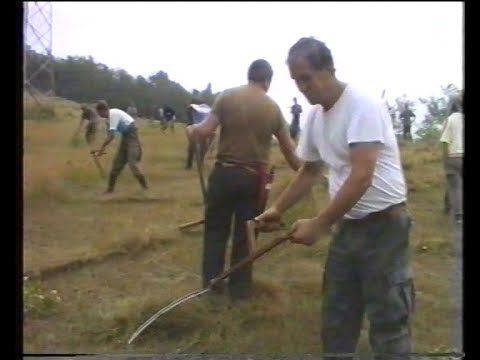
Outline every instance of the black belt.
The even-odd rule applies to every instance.
[[[215,162],[215,165],[219,167],[231,167],[244,169],[254,174],[259,174],[260,170],[254,167],[254,166],[238,163],[222,161],[219,160]]]

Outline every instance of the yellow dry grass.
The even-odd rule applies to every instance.
[[[140,119],[140,135],[144,148],[142,166],[151,185],[150,202],[142,198],[138,185],[127,167],[119,178],[116,198],[105,202],[99,201],[98,196],[106,186],[88,152],[89,148],[82,142],[71,143],[71,136],[78,123],[80,112],[78,104],[60,99],[52,99],[53,119],[35,118],[39,112],[28,98],[25,104],[24,141],[24,273],[39,274],[48,269],[62,269],[43,279],[29,279],[24,283],[47,296],[54,289],[61,299],[46,314],[26,315],[24,325],[24,352],[29,353],[116,353],[218,353],[301,354],[321,352],[320,327],[321,282],[328,240],[319,243],[310,248],[288,244],[282,245],[254,264],[255,296],[252,301],[234,307],[225,299],[216,300],[201,298],[182,305],[158,320],[129,347],[125,343],[137,326],[161,307],[200,286],[199,270],[202,247],[202,227],[197,227],[181,232],[176,226],[202,218],[203,207],[196,170],[185,170],[186,144],[183,125],[178,124],[174,134],[161,132],[160,127],[146,119]],[[444,180],[438,149],[434,146],[406,145],[401,149],[410,191],[409,204],[415,223],[412,234],[413,264],[416,272],[417,308],[413,331],[416,351],[423,352],[452,348],[452,324],[455,307],[450,289],[452,263],[450,226],[442,212]],[[312,215],[315,210],[325,205],[328,197],[320,184],[313,193],[289,213],[289,219]],[[274,148],[273,159],[277,166],[276,180],[271,195],[274,199],[287,184],[292,174],[281,157],[278,148]],[[117,143],[108,148],[108,154],[99,159],[108,171]],[[362,332],[359,351],[369,351],[365,328]],[[258,243],[267,242],[273,235],[262,235]],[[206,172],[213,162],[208,159]]]

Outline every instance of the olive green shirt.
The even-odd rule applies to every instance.
[[[216,98],[211,111],[217,116],[221,127],[218,148],[217,159],[221,161],[250,164],[255,163],[268,164],[270,155],[272,135],[277,135],[282,129],[287,127],[286,122],[279,107],[265,92],[253,85],[246,85],[234,88],[225,91]]]

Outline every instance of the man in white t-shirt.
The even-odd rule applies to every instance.
[[[464,117],[462,113],[461,99],[459,97],[452,99],[450,107],[450,114],[447,120],[440,140],[443,144],[443,157],[445,169],[447,177],[447,181],[449,201],[454,218],[457,223],[462,223],[463,219],[463,174],[464,138]]]
[[[308,193],[320,174],[324,163],[329,167],[329,204],[312,218],[297,220],[289,233],[293,242],[309,245],[330,233],[330,229],[336,225],[325,266],[322,305],[322,330],[323,352],[327,354],[354,353],[360,333],[363,315],[367,315],[370,325],[370,342],[376,355],[375,359],[410,359],[407,353],[411,352],[410,327],[414,301],[413,275],[409,263],[409,236],[411,221],[406,208],[406,185],[397,143],[389,114],[379,99],[373,99],[358,89],[337,79],[331,53],[324,43],[312,38],[302,38],[290,48],[287,61],[291,76],[298,88],[314,107],[308,117],[296,153],[305,162],[294,179],[269,209],[256,218],[260,230],[268,231],[277,228],[282,214]],[[353,356],[333,357],[326,355],[325,359],[353,359]]]
[[[108,104],[104,101],[99,101],[96,106],[98,114],[103,117],[108,119],[109,125],[109,130],[108,135],[100,150],[95,152],[102,154],[107,146],[114,138],[116,132],[120,133],[122,137],[115,157],[113,163],[108,182],[108,187],[104,194],[111,194],[114,190],[117,178],[127,163],[140,184],[143,190],[147,190],[148,188],[145,177],[142,173],[137,163],[141,160],[142,150],[135,121],[130,115],[123,111],[115,108],[109,109]]]

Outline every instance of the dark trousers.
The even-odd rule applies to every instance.
[[[290,135],[292,139],[296,140],[300,128],[299,127],[299,116],[295,116],[293,119],[289,129],[290,131]]]
[[[146,179],[136,164],[141,160],[142,150],[138,135],[137,129],[135,125],[130,125],[127,131],[123,134],[115,157],[113,163],[109,178],[108,188],[107,191],[112,192],[114,190],[117,179],[127,162],[132,173],[137,179],[142,187],[143,188],[147,188]]]
[[[224,167],[216,165],[209,177],[207,203],[205,214],[204,243],[202,276],[204,288],[209,282],[224,270],[227,243],[230,235],[231,225],[234,217],[233,237],[230,266],[248,256],[248,248],[245,223],[258,215],[257,196],[258,189],[257,176],[247,170],[236,167]],[[236,272],[230,276],[228,285],[231,297],[235,299],[248,297],[251,293],[252,279],[252,269],[251,264]]]
[[[412,140],[411,129],[411,125],[409,124],[404,124],[403,127],[403,136],[404,140]]]
[[[368,220],[345,220],[339,226],[330,245],[324,274],[322,312],[322,337],[324,353],[354,353],[360,333],[363,316],[366,312],[370,325],[369,338],[376,360],[406,360],[411,358],[407,355],[399,355],[411,352],[410,327],[414,306],[414,296],[413,276],[409,263],[409,235],[411,220],[406,210],[400,212]],[[336,359],[354,359],[348,356],[336,358],[326,355],[325,359],[331,360]]]

